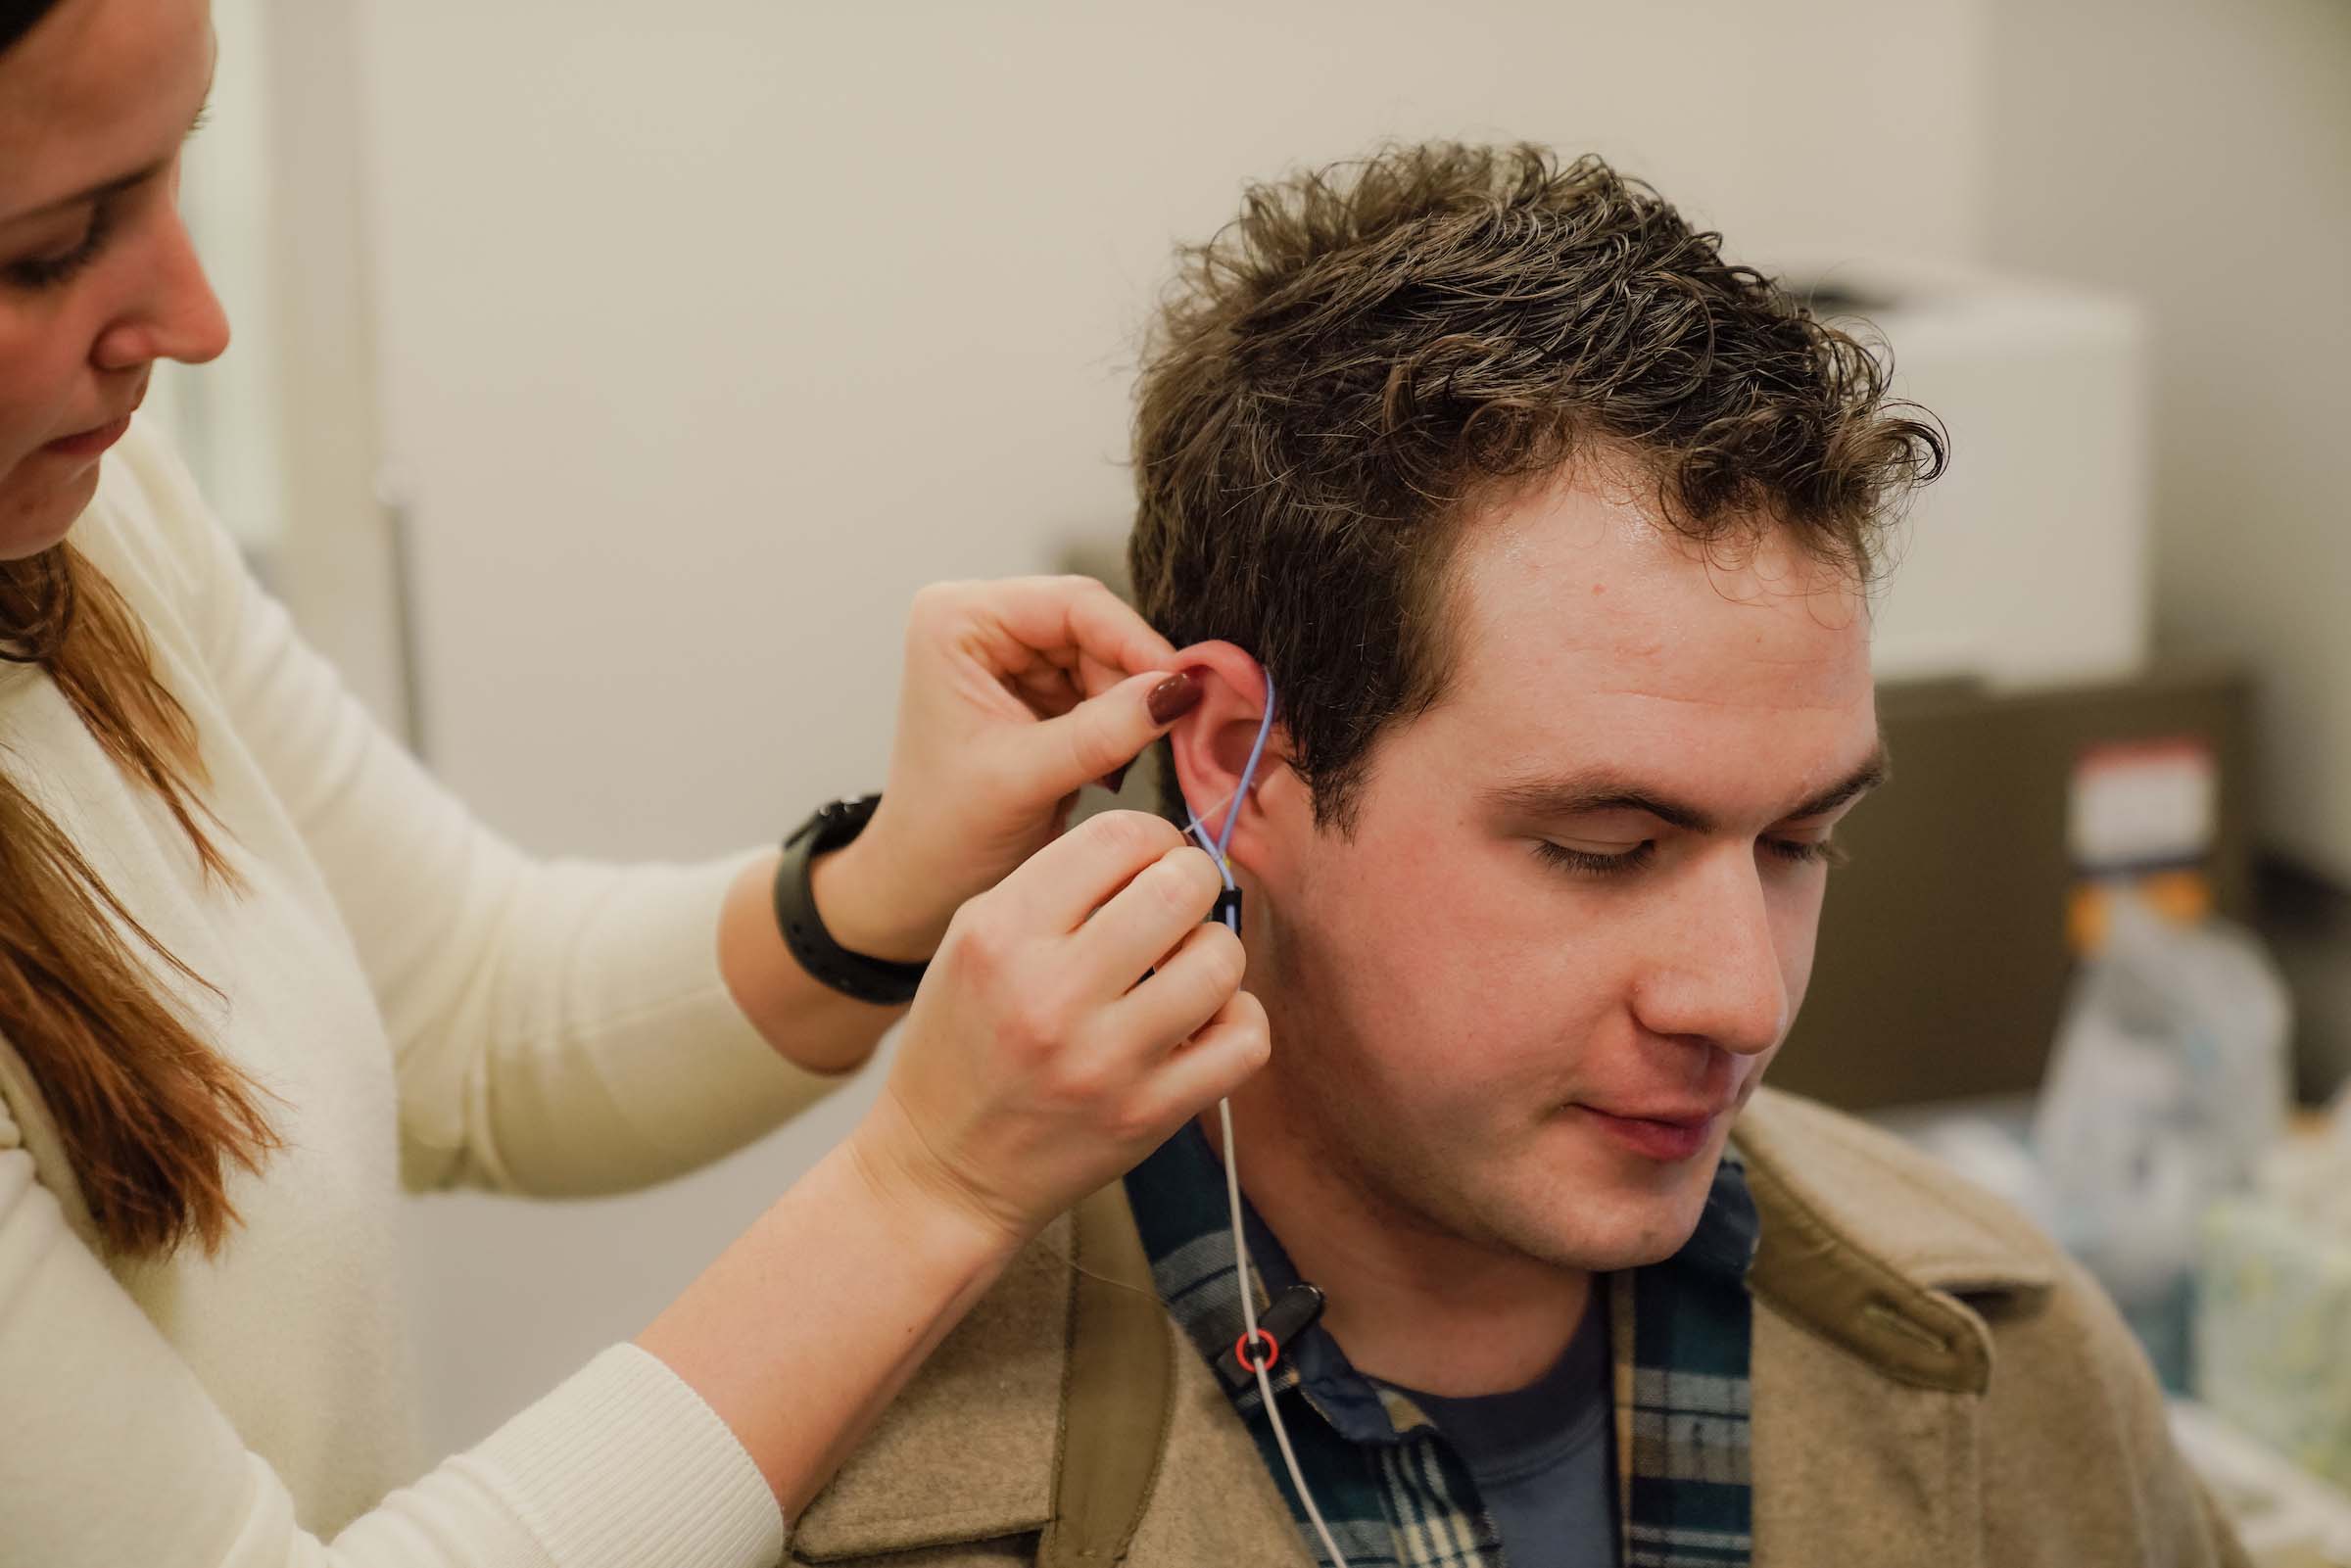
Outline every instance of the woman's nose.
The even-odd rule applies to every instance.
[[[228,346],[230,331],[226,314],[205,272],[183,222],[175,213],[167,215],[153,242],[141,290],[98,338],[92,354],[99,368],[112,371],[136,369],[161,358],[199,364],[218,357]]]

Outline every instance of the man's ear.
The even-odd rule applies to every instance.
[[[1265,711],[1268,686],[1262,666],[1250,654],[1230,642],[1209,641],[1181,650],[1179,667],[1191,671],[1205,689],[1200,702],[1172,728],[1168,736],[1176,777],[1186,803],[1212,838],[1224,830],[1228,813],[1239,814],[1231,829],[1229,855],[1235,866],[1264,875],[1269,856],[1291,830],[1286,819],[1302,808],[1311,810],[1302,782],[1289,770],[1289,738],[1277,713],[1247,798],[1234,798]],[[1285,820],[1271,833],[1270,811]]]

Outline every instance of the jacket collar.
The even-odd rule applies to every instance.
[[[1748,1281],[1759,1304],[1855,1354],[1893,1380],[1924,1388],[1980,1394],[1990,1381],[1991,1346],[1984,1320],[1959,1298],[2042,1295],[2055,1283],[2044,1242],[2018,1217],[1886,1135],[1798,1099],[1762,1089],[1741,1117],[1736,1136],[1763,1234]],[[794,1526],[793,1560],[820,1563],[1041,1531],[1050,1521],[1074,1296],[1070,1225],[1065,1218],[1038,1238],[913,1380],[880,1426]]]
[[[1032,1242],[912,1379],[876,1429],[793,1525],[790,1561],[819,1563],[1039,1532],[1051,1518],[1073,1296],[1071,1222],[1065,1216]]]
[[[1888,1135],[1799,1099],[1761,1089],[1751,1103],[1735,1130],[1761,1220],[1763,1238],[1748,1282],[1757,1302],[1861,1358],[1889,1377],[1918,1387],[1981,1395],[1991,1376],[1991,1336],[1983,1318],[1961,1299],[2039,1298],[2054,1286],[2046,1243],[2020,1217]]]

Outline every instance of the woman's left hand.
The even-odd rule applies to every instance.
[[[815,900],[830,932],[844,948],[878,958],[915,962],[935,952],[957,907],[989,888],[1061,832],[1078,790],[1089,781],[1111,782],[1199,697],[1197,678],[1179,672],[1176,650],[1101,583],[1080,576],[934,585],[917,594],[910,614],[896,731],[881,805],[862,834],[813,867]]]

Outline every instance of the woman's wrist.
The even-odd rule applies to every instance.
[[[1032,1239],[1037,1227],[989,1204],[977,1187],[954,1173],[912,1122],[894,1093],[887,1087],[841,1148],[879,1208],[895,1216],[900,1233],[924,1238],[946,1257],[1005,1262]]]
[[[1018,1249],[954,1207],[908,1184],[853,1137],[828,1153],[635,1339],[700,1395],[749,1451],[789,1519],[797,1515],[854,1449],[890,1399],[998,1277]]]
[[[812,860],[809,869],[811,894],[828,935],[841,948],[866,957],[901,963],[926,963],[936,952],[952,912],[942,916],[921,897],[918,882],[889,851],[888,843],[870,831],[845,845]]]
[[[898,1011],[856,1002],[812,977],[792,955],[778,923],[773,890],[781,856],[773,850],[747,861],[731,885],[722,904],[717,940],[719,968],[729,993],[753,1026],[788,1061],[809,1071],[833,1076],[856,1070],[868,1061],[886,1028],[901,1015]]]

